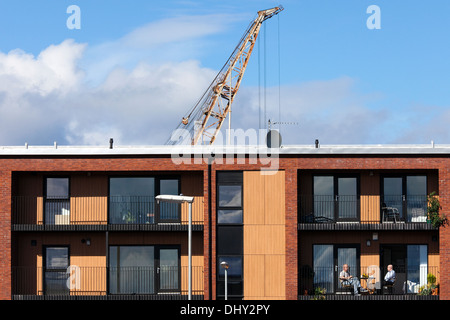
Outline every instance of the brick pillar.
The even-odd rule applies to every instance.
[[[0,300],[10,300],[12,292],[11,291],[11,171],[0,171]]]
[[[439,292],[441,300],[450,300],[450,273],[448,272],[450,261],[450,225],[445,227],[441,227],[439,231],[439,242],[440,264],[440,292]],[[445,168],[439,170],[439,195],[440,203],[442,207],[442,211],[450,220],[450,182],[449,169]]]
[[[285,169],[285,211],[286,225],[285,229],[286,243],[286,300],[298,300],[298,240],[297,231],[298,227],[297,210],[297,169]]]

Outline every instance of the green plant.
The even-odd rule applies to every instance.
[[[123,220],[128,224],[131,224],[136,222],[136,219],[134,215],[129,211],[123,216]]]
[[[325,300],[326,288],[316,287],[314,293],[313,300]]]
[[[432,285],[435,285],[436,281],[436,276],[432,275],[434,274],[429,273],[427,276],[427,282]]]
[[[442,226],[444,226],[448,224],[448,220],[446,216],[444,214],[440,215],[440,211],[442,208],[440,202],[435,192],[433,192],[428,195],[428,207],[427,211],[428,215],[428,219],[432,225],[433,227],[438,228]]]
[[[434,274],[429,273],[427,276],[427,284],[419,287],[418,295],[431,295],[438,290],[438,285],[436,285],[436,276],[432,275]]]

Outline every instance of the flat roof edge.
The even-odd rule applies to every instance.
[[[290,155],[374,155],[378,154],[382,155],[421,154],[426,155],[443,154],[450,154],[450,145],[322,145],[318,147],[307,145],[288,145],[277,148],[268,148],[264,145],[248,146],[224,146],[220,145],[210,146],[193,146],[187,145],[168,146],[164,145],[142,146],[115,146],[111,148],[104,146],[58,146],[10,146],[0,147],[0,156],[109,156],[132,155],[180,155],[221,154],[246,154],[265,155],[269,154]]]

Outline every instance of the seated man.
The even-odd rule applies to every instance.
[[[361,287],[360,282],[358,278],[351,275],[348,273],[349,268],[348,264],[343,264],[343,269],[340,274],[340,280],[342,284],[346,284],[353,285],[353,290],[355,295],[359,296],[359,291],[363,292],[367,291],[367,290]]]
[[[384,285],[393,285],[395,281],[396,277],[396,274],[394,270],[393,269],[393,264],[392,266],[391,264],[387,266],[387,272],[384,278]]]

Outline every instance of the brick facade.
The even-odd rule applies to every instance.
[[[0,299],[11,299],[11,196],[13,172],[20,171],[60,172],[91,171],[116,172],[138,171],[203,171],[204,187],[204,267],[205,299],[215,299],[216,285],[216,270],[215,259],[211,259],[213,264],[209,267],[210,255],[210,248],[212,257],[216,256],[215,227],[216,170],[260,170],[263,165],[259,164],[212,164],[210,178],[207,163],[195,164],[183,164],[177,165],[168,157],[134,156],[58,156],[10,157],[0,158],[0,230],[1,234],[0,253]],[[386,155],[370,156],[366,155],[356,156],[321,156],[298,155],[280,158],[279,170],[284,170],[286,179],[285,184],[286,194],[285,203],[286,225],[286,299],[296,300],[298,293],[298,241],[297,218],[298,171],[305,170],[438,170],[439,182],[439,194],[444,213],[450,214],[450,178],[449,174],[450,160],[447,156],[402,156]],[[440,270],[446,270],[450,264],[450,227],[440,229],[439,237],[440,259]],[[450,275],[446,272],[441,272],[440,299],[450,299]],[[209,208],[209,196],[211,196],[211,208]],[[211,211],[211,230],[209,217]],[[211,185],[207,184],[211,178]]]

